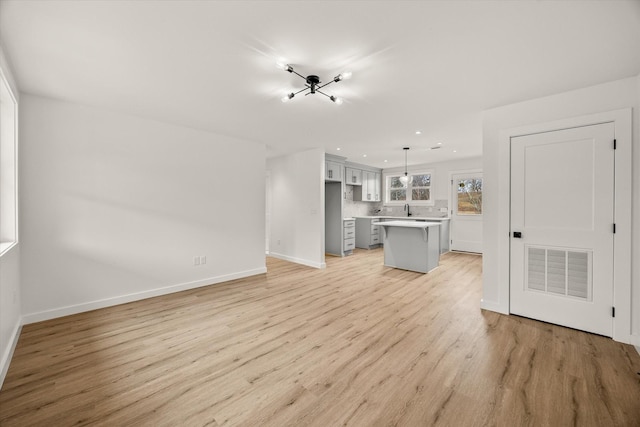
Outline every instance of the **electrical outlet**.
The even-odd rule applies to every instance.
[[[193,265],[195,266],[200,265],[200,258],[199,256],[195,256],[193,260]]]
[[[200,256],[200,264],[202,265],[206,264],[206,256]]]

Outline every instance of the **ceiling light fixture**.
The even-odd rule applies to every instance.
[[[351,72],[346,72],[339,74],[327,83],[321,84],[320,78],[316,75],[304,76],[295,71],[291,65],[282,63],[277,63],[277,66],[285,71],[295,74],[306,81],[305,88],[298,91],[289,93],[282,98],[282,102],[287,102],[293,98],[298,94],[306,91],[310,91],[304,95],[306,95],[318,93],[323,94],[336,104],[340,106],[343,102],[343,100],[336,96],[329,95],[320,90],[333,82],[337,82],[351,78],[352,74]]]
[[[404,176],[403,176],[399,178],[403,185],[407,185],[409,181],[408,173],[407,168],[407,156],[408,150],[411,148],[407,147],[402,148],[405,152],[405,169]]]

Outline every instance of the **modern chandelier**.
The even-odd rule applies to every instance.
[[[351,72],[346,72],[339,74],[327,83],[321,84],[320,78],[316,75],[309,75],[305,77],[294,70],[292,66],[284,63],[277,63],[278,67],[290,73],[295,74],[306,81],[306,87],[296,92],[292,92],[286,95],[282,98],[282,102],[286,102],[292,99],[296,95],[303,92],[310,91],[304,95],[306,96],[312,94],[319,93],[329,98],[330,100],[339,105],[343,103],[342,99],[336,96],[330,95],[320,90],[332,83],[351,78],[352,74]]]

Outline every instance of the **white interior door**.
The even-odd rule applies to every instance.
[[[612,337],[614,181],[614,123],[596,125],[511,138],[511,245],[510,312],[536,319]]]
[[[454,173],[451,180],[452,190],[452,204],[450,238],[451,250],[482,253],[482,221],[483,217],[482,212],[482,172],[473,172],[471,173]]]

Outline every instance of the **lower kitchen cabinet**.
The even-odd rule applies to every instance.
[[[355,247],[355,219],[343,220],[343,250],[345,255],[350,255]]]
[[[378,218],[356,218],[355,233],[355,245],[357,248],[370,249],[380,246],[382,242],[380,235],[380,228],[377,224],[380,219]]]

